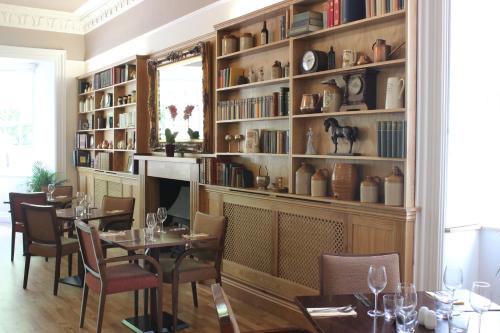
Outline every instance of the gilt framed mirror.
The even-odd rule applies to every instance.
[[[170,52],[161,57],[149,59],[148,64],[149,89],[148,108],[150,120],[150,134],[149,143],[151,151],[159,151],[164,150],[166,143],[165,129],[175,134],[175,152],[180,153],[212,153],[212,135],[211,100],[210,96],[211,86],[211,73],[210,44],[206,42],[201,42],[191,47]]]

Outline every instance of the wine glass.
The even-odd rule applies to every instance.
[[[481,323],[482,313],[488,311],[490,307],[491,303],[491,286],[488,282],[473,281],[472,288],[470,294],[470,304],[472,308],[475,312],[479,313],[479,333],[481,328]]]
[[[147,231],[151,238],[152,237],[153,237],[154,228],[155,228],[157,221],[156,214],[154,213],[148,213],[146,219],[146,221]]]
[[[463,283],[463,273],[461,268],[457,266],[453,265],[447,265],[444,272],[443,278],[443,282],[445,287],[452,292],[452,297],[454,300],[455,292],[456,290],[461,288]]]
[[[157,211],[157,217],[160,223],[160,230],[163,231],[163,227],[164,223],[168,216],[167,209],[164,207],[159,207]]]
[[[396,290],[396,295],[401,296],[403,300],[401,305],[401,309],[406,313],[409,313],[415,310],[417,305],[417,294],[415,285],[412,283],[399,283]]]
[[[76,195],[75,199],[77,204],[77,205],[81,205],[81,202],[85,194],[82,192],[77,192]]]
[[[49,200],[53,200],[53,194],[55,190],[55,184],[51,183],[49,184],[48,184],[47,188],[49,195]]]
[[[385,266],[381,265],[370,265],[368,273],[368,285],[371,291],[374,293],[375,305],[374,309],[368,311],[368,315],[374,317],[384,316],[384,312],[377,309],[377,304],[378,294],[386,287],[387,283],[387,276]]]

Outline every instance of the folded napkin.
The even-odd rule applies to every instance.
[[[321,308],[307,308],[308,313],[312,317],[338,317],[353,316],[357,316],[357,312],[353,309],[349,311],[339,311],[340,308],[340,310],[345,309],[345,307],[325,307]]]
[[[102,232],[101,231],[100,236],[106,237],[115,236],[125,235],[125,231],[114,231],[110,232]]]
[[[204,237],[208,237],[209,235],[205,233],[200,233],[196,234],[188,234],[182,235],[183,238],[190,239],[194,239]]]
[[[429,291],[425,291],[426,294],[433,299],[438,300],[439,300],[441,296],[440,297],[439,293]],[[464,301],[456,300],[454,300],[453,304],[456,305],[463,305],[465,304]]]
[[[59,195],[61,196],[57,196],[54,198],[58,199],[67,198],[67,196],[63,195]]]
[[[125,210],[112,210],[111,211],[107,211],[105,212],[109,214],[120,213],[124,211]]]

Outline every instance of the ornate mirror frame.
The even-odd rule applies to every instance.
[[[212,64],[210,42],[199,42],[194,46],[169,52],[165,55],[156,58],[152,58],[147,61],[147,66],[149,85],[149,92],[147,105],[149,114],[150,126],[149,147],[151,151],[163,150],[163,147],[160,146],[158,132],[158,109],[157,73],[158,67],[172,63],[201,55],[202,61],[203,76],[202,80],[203,116],[203,144],[200,153],[210,153],[213,151],[212,134],[213,121],[212,120],[211,75]]]

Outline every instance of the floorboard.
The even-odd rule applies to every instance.
[[[54,333],[65,332],[95,332],[96,313],[98,297],[90,291],[87,308],[86,321],[83,329],[78,328],[81,296],[81,289],[60,284],[58,296],[52,296],[52,285],[55,259],[50,259],[48,263],[42,258],[32,258],[27,290],[23,290],[22,285],[24,266],[24,258],[22,254],[21,235],[17,236],[14,262],[10,263],[10,224],[0,223],[0,333],[13,332],[49,332]],[[182,331],[186,333],[195,332],[203,333],[220,332],[210,290],[207,286],[201,285],[198,289],[199,305],[197,309],[193,307],[190,284],[185,284],[181,286],[180,297],[180,312],[179,317],[190,324],[190,328]],[[231,303],[239,321],[241,331],[292,326],[285,319],[279,318],[237,299],[232,298]],[[108,296],[106,305],[102,332],[130,332],[121,323],[122,318],[133,315],[133,293],[124,293]],[[168,284],[164,284],[164,310],[170,312],[170,288]],[[61,268],[61,276],[65,276],[67,272],[67,262],[64,258]],[[76,258],[73,270],[76,272]]]

